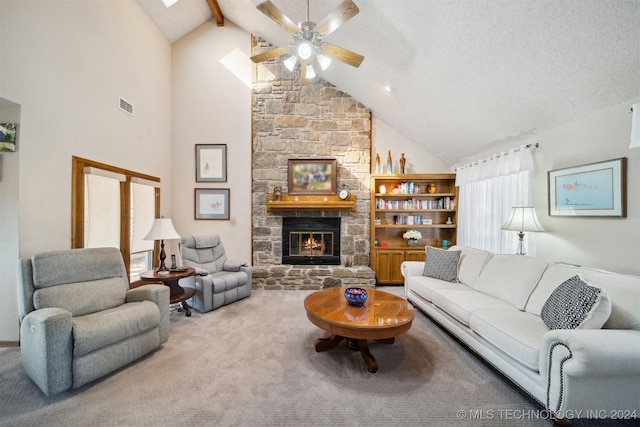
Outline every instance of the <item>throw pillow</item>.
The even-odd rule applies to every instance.
[[[591,285],[577,275],[568,279],[555,289],[544,304],[541,313],[541,317],[545,324],[551,329],[600,329],[609,317],[611,310],[611,302],[603,289]]]
[[[454,251],[450,250],[445,250],[427,246],[426,249],[426,259],[423,274],[423,276],[430,277],[451,282],[457,282],[458,265],[460,258],[461,250]]]

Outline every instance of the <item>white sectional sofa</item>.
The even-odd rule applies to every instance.
[[[443,266],[432,264],[444,255],[442,250],[426,247],[429,270],[425,272],[425,262],[407,261],[401,265],[407,299],[458,338],[539,402],[554,417],[561,419],[590,418],[640,418],[640,277],[612,273],[599,270],[551,263],[528,256],[495,254],[473,248],[453,246],[448,257],[460,251],[459,260],[452,281],[431,277]],[[544,321],[572,310],[557,307],[560,290],[554,292],[564,281],[577,275],[593,287],[600,289],[594,308],[576,329],[550,329]],[[571,294],[569,299],[576,305],[580,296]],[[553,294],[542,315],[543,306]]]

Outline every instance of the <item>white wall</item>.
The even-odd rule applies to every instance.
[[[251,263],[252,242],[251,237],[251,155],[251,92],[248,86],[222,64],[221,60],[238,48],[246,57],[245,63],[240,65],[241,71],[251,77],[252,64],[248,57],[250,53],[250,35],[226,19],[224,27],[218,27],[210,20],[173,44],[172,70],[173,106],[172,155],[173,177],[173,196],[172,205],[174,226],[181,235],[219,233],[229,258]],[[227,144],[227,182],[212,183],[206,182],[196,182],[195,153],[195,144]],[[194,192],[194,188],[230,188],[230,220],[194,220]]]
[[[631,116],[628,112],[633,104],[640,102],[639,97],[599,111],[595,114],[524,141],[524,143],[540,143],[540,148],[533,151],[535,170],[532,183],[534,207],[546,232],[536,234],[536,256],[551,261],[561,261],[623,273],[640,275],[640,183],[640,149],[629,149],[631,125]],[[627,218],[583,217],[557,217],[548,215],[547,171],[608,160],[627,156]],[[476,159],[514,147],[512,144],[499,147],[489,152],[479,154]]]
[[[421,146],[408,139],[382,121],[376,118],[375,113],[373,113],[372,128],[372,171],[375,166],[375,158],[376,154],[380,155],[382,174],[386,171],[387,156],[388,150],[391,150],[393,165],[393,173],[400,173],[399,159],[404,152],[406,160],[405,173],[451,173],[451,166],[428,152]]]
[[[0,96],[20,104],[21,110],[19,177],[19,257],[27,257],[41,251],[71,248],[71,159],[74,155],[160,177],[162,182],[162,211],[170,216],[171,184],[171,46],[135,1],[68,1],[0,0],[1,81]],[[8,277],[2,271],[0,309],[12,322],[0,324],[0,340],[17,340],[16,276]],[[135,116],[131,117],[117,109],[119,95],[135,105]]]
[[[18,259],[19,235],[19,161],[20,153],[18,140],[16,152],[0,152],[0,286],[4,295],[0,300],[0,325],[6,325],[0,327],[0,341],[14,341],[18,331],[15,307],[16,295],[16,279]],[[0,123],[20,123],[20,106],[0,97]],[[20,131],[18,126],[18,136]]]

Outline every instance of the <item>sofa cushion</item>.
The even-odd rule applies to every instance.
[[[160,313],[157,305],[150,301],[126,303],[116,308],[102,311],[84,316],[75,317],[71,320],[74,340],[74,357],[78,357],[128,338],[158,327],[160,323]]]
[[[446,281],[424,276],[413,276],[406,279],[409,285],[410,291],[424,299],[431,302],[433,297],[433,290],[448,289],[469,290],[470,288],[464,284]]]
[[[193,235],[181,237],[181,246],[180,250],[182,259],[183,266],[187,267],[200,268],[205,270],[209,273],[213,273],[223,271],[225,262],[227,258],[223,244],[221,243],[218,235],[203,236]],[[210,246],[217,243],[215,246]]]
[[[565,281],[555,289],[543,306],[541,313],[541,318],[550,329],[600,329],[608,318],[611,311],[611,303],[605,292],[601,289],[593,286],[583,280],[576,274]]]
[[[62,308],[71,312],[73,316],[81,316],[107,309],[116,307],[124,303],[126,298],[126,288],[122,287],[122,278],[110,278],[85,282],[73,283],[42,288],[35,291],[33,295],[33,302],[35,309],[50,308]]]
[[[539,316],[517,310],[502,310],[486,309],[474,311],[470,317],[469,326],[475,332],[500,350],[531,369],[538,371],[539,367],[539,354],[542,338],[549,330]]]
[[[498,309],[506,311],[518,311],[514,307],[500,300],[473,290],[447,289],[433,290],[433,303],[463,324],[468,326],[471,314],[475,311],[485,309]]]
[[[488,295],[493,296],[511,304],[518,309],[523,310],[531,293],[537,284],[548,265],[546,261],[526,256],[501,254],[492,256],[482,271],[475,284],[475,289]]]
[[[441,250],[443,249],[434,248],[430,246],[426,246],[426,259],[423,274],[425,276],[447,281],[456,283],[457,279],[458,265],[460,258],[461,251]]]
[[[219,245],[221,242],[219,235],[215,234],[205,234],[203,235],[193,235],[193,239],[195,243],[195,248],[200,249],[212,248]]]
[[[237,272],[220,272],[211,274],[207,276],[200,277],[203,283],[211,283],[213,294],[217,294],[223,292],[234,289],[247,283],[248,279],[248,274],[244,271],[239,271]]]
[[[603,328],[608,329],[629,329],[640,330],[640,298],[638,298],[637,291],[640,287],[640,277],[615,273],[586,267],[577,267],[558,264],[552,264],[547,269],[541,279],[539,284],[533,292],[527,305],[526,311],[535,314],[540,315],[543,305],[554,290],[558,286],[567,279],[575,275],[580,275],[581,278],[594,286],[604,289],[611,302],[611,313]]]
[[[47,252],[37,254],[32,257],[33,279],[34,287],[37,289],[64,284],[79,282],[86,282],[103,279],[117,277],[121,279],[121,286],[124,290],[128,289],[128,281],[122,256],[117,248],[87,248],[83,249],[64,250]],[[92,268],[85,268],[88,264]]]
[[[530,313],[540,316],[541,314],[542,308],[554,290],[563,282],[573,276],[580,274],[580,268],[566,265],[550,264],[543,274],[537,286],[532,293],[526,306],[525,310]]]
[[[458,270],[458,281],[473,288],[482,270],[493,254],[491,252],[468,247],[452,246],[450,250],[462,250]]]

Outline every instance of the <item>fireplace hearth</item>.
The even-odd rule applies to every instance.
[[[340,229],[341,223],[340,218],[308,217],[284,217],[282,229],[282,264],[301,265],[341,265],[340,250]]]

